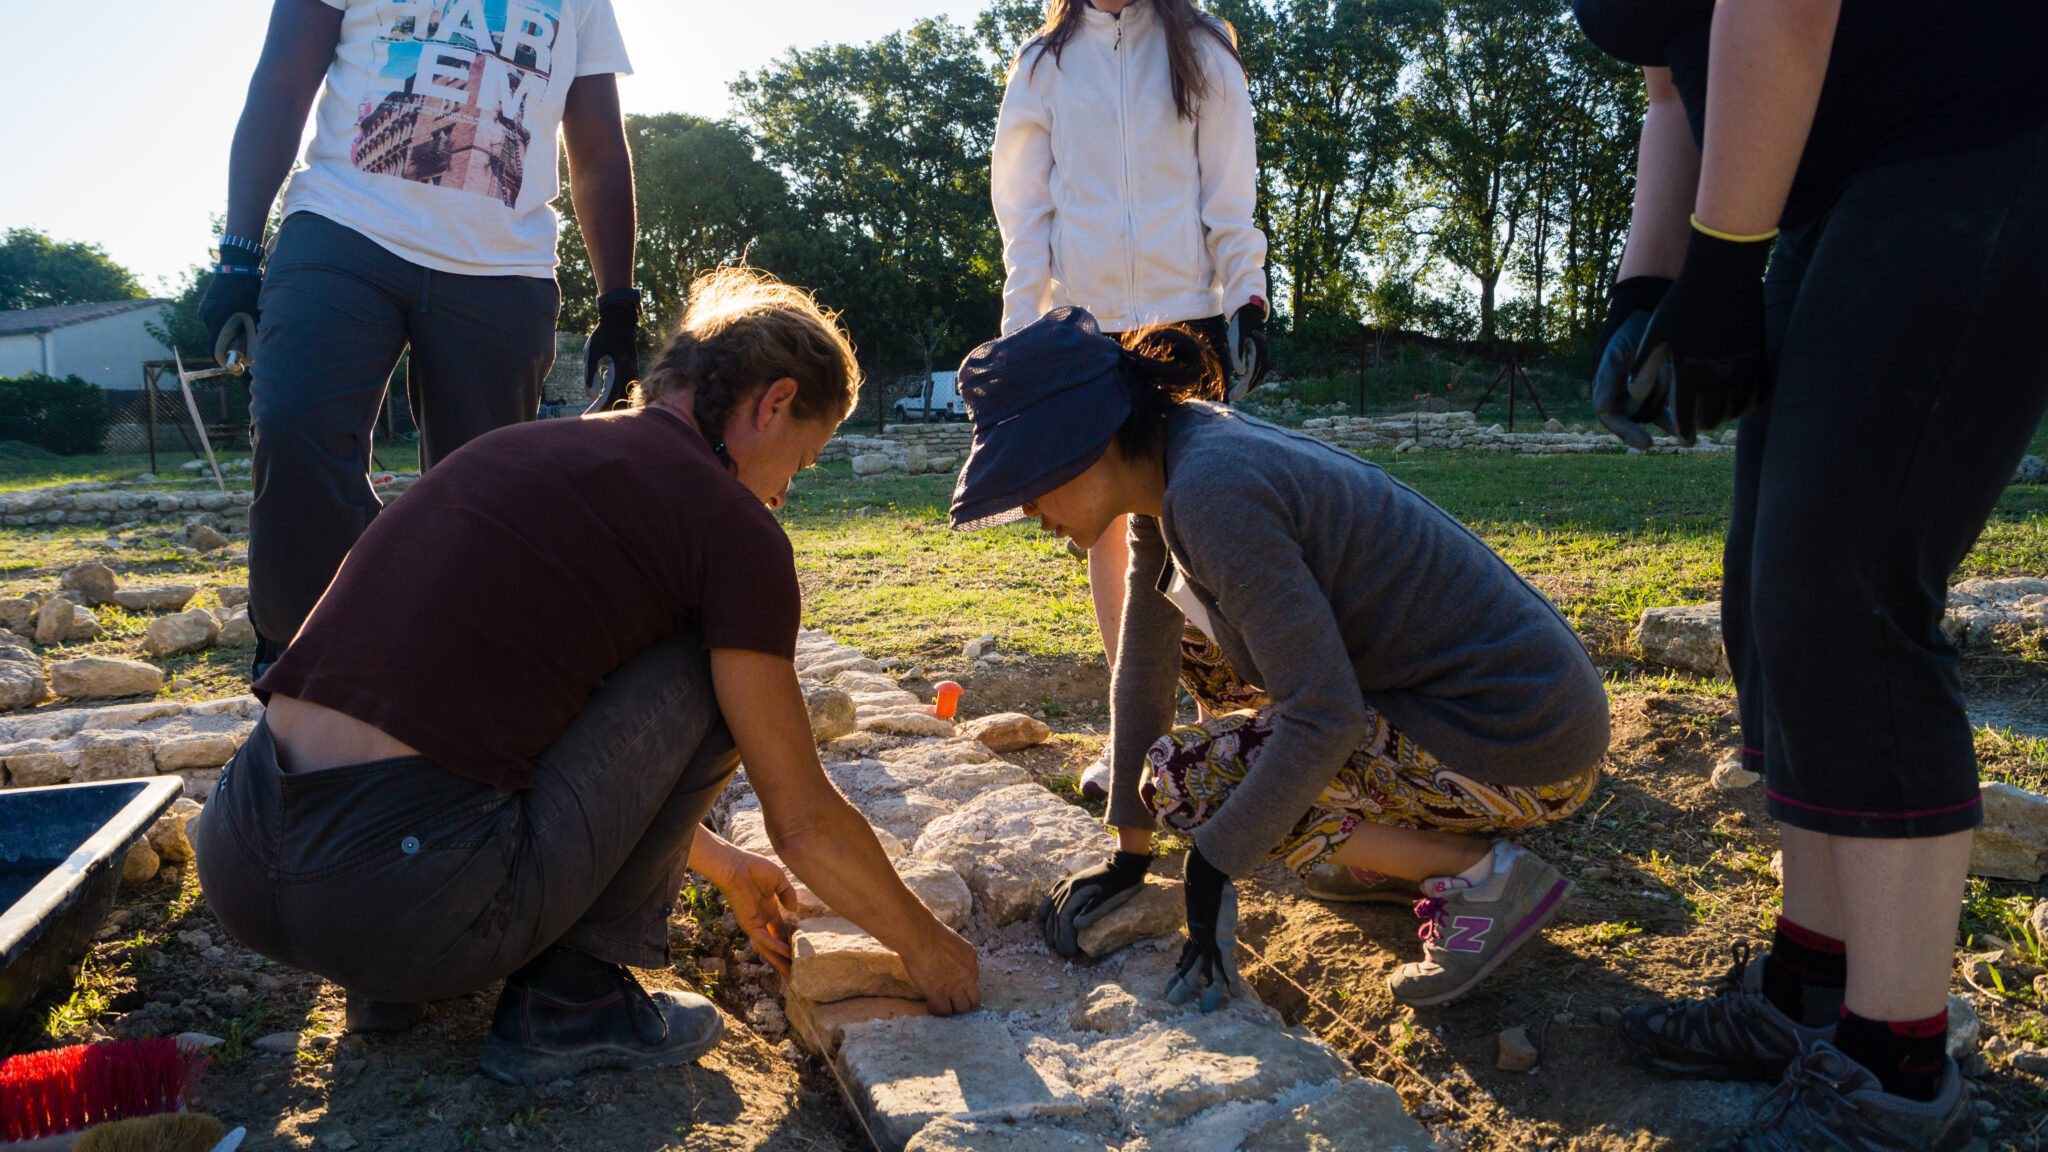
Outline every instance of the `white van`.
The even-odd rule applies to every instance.
[[[895,402],[891,409],[891,419],[899,423],[926,422],[934,420],[963,421],[968,418],[965,406],[957,388],[957,371],[933,372],[931,376],[930,407],[926,408],[924,384],[921,378],[909,394]]]

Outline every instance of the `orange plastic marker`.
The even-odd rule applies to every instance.
[[[939,682],[935,686],[937,700],[934,713],[939,718],[949,720],[954,718],[959,698],[964,690],[958,683],[949,680]]]

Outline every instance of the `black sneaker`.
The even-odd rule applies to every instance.
[[[479,1062],[486,1073],[508,1084],[541,1084],[592,1069],[631,1069],[665,1067],[696,1061],[718,1043],[723,1027],[722,1015],[710,1001],[691,992],[646,992],[625,967],[608,964],[575,950],[556,945],[507,979]]]
[[[344,1030],[349,1033],[386,1033],[407,1031],[419,1024],[426,1016],[426,1004],[390,1001],[376,1001],[352,992],[345,992]]]
[[[1974,1136],[1977,1112],[1953,1059],[1946,1060],[1940,1091],[1933,1100],[1924,1102],[1883,1092],[1877,1076],[1824,1041],[1818,1041],[1788,1067],[1783,1081],[1759,1108],[1757,1124],[1707,1152],[1986,1152],[1986,1142]]]
[[[1805,1027],[1778,1010],[1761,992],[1765,954],[1751,958],[1749,945],[1734,944],[1732,967],[1716,981],[1716,990],[1708,996],[1629,1008],[1622,1012],[1618,1030],[1623,1040],[1651,1067],[1676,1077],[1767,1081],[1779,1078],[1811,1043],[1833,1039],[1834,1029]]]

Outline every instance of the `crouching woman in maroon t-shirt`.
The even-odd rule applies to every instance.
[[[897,951],[934,1013],[970,1011],[979,1003],[976,953],[903,887],[869,827],[822,773],[792,661],[800,607],[790,543],[770,513],[855,404],[859,373],[843,333],[803,292],[729,270],[698,281],[680,331],[660,356],[628,412],[507,427],[484,435],[440,462],[365,531],[287,652],[255,685],[269,712],[226,772],[196,828],[198,864],[211,909],[236,937],[259,953],[324,975],[346,989],[351,1030],[410,1027],[428,1003],[505,981],[481,1063],[497,1079],[535,1084],[594,1067],[652,1067],[694,1060],[717,1042],[721,1017],[702,996],[643,990],[625,967],[667,963],[668,919],[687,869],[715,882],[761,956],[786,972],[793,891],[776,862],[735,848],[699,825],[742,755],[780,859],[826,903]]]

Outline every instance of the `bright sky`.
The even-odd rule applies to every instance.
[[[19,23],[0,42],[0,190],[0,229],[33,226],[59,239],[99,243],[152,291],[168,290],[186,268],[206,259],[210,217],[225,209],[227,150],[267,23],[270,0],[213,0],[197,6],[154,0],[96,0],[88,5],[41,5],[44,36]],[[727,84],[742,72],[760,68],[789,47],[873,40],[932,14],[971,24],[982,0],[776,0],[772,3],[711,3],[704,0],[612,0],[637,73],[619,82],[626,112],[683,111],[716,118],[730,112]],[[0,8],[20,6],[23,17],[36,7],[23,0],[0,0]]]

